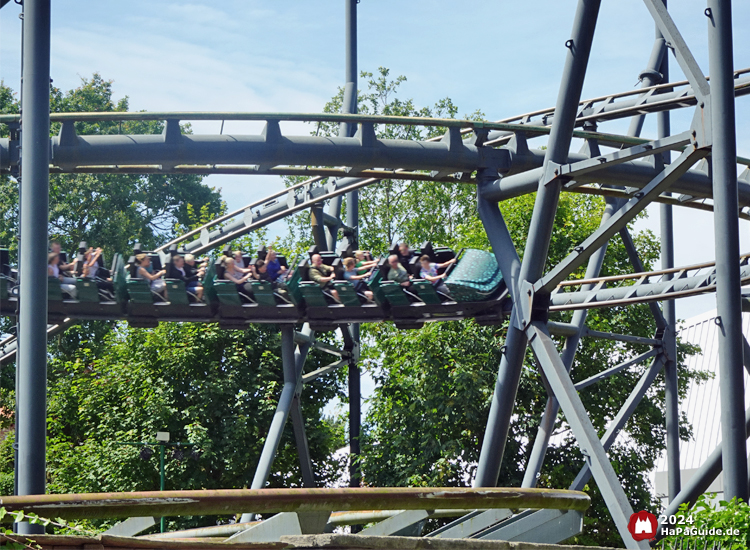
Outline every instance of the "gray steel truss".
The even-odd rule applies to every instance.
[[[741,333],[741,285],[750,282],[750,257],[739,255],[738,218],[750,219],[750,168],[736,178],[737,164],[750,167],[750,160],[736,156],[735,98],[750,94],[750,70],[733,71],[730,0],[707,0],[710,81],[705,77],[671,17],[664,0],[643,0],[655,23],[654,43],[638,90],[581,100],[601,0],[578,0],[570,38],[564,45],[565,64],[555,107],[492,122],[357,115],[356,0],[345,0],[346,48],[344,100],[342,114],[209,113],[49,113],[49,0],[24,0],[23,116],[0,114],[0,123],[13,126],[12,138],[0,139],[0,171],[18,178],[24,198],[21,215],[19,339],[0,341],[0,363],[18,355],[18,494],[44,493],[44,384],[46,368],[43,341],[73,322],[46,327],[46,280],[38,244],[46,238],[48,173],[209,173],[303,175],[313,177],[214,220],[158,249],[177,244],[189,252],[202,253],[298,212],[310,209],[315,243],[324,251],[358,243],[359,189],[392,178],[476,185],[478,212],[510,292],[512,309],[474,485],[495,486],[498,480],[521,372],[529,347],[544,378],[548,399],[521,485],[534,487],[542,468],[552,429],[564,418],[586,460],[570,489],[582,489],[593,476],[627,548],[646,548],[626,534],[632,509],[606,453],[660,372],[664,369],[670,514],[683,502],[693,502],[723,468],[727,495],[748,499],[748,470],[744,444],[750,429],[750,411],[744,411],[743,364],[750,367],[750,348]],[[719,323],[723,442],[684,488],[680,484],[674,299],[716,291]],[[358,324],[342,325],[343,349],[319,342],[307,324],[300,333],[290,324],[281,326],[284,385],[251,486],[266,486],[287,420],[291,417],[304,486],[316,486],[299,399],[305,384],[344,366],[349,369],[350,484],[359,485],[360,388]],[[557,542],[580,531],[583,517],[578,512],[478,510],[459,518],[430,536]],[[599,228],[545,273],[558,199],[564,191],[604,195],[606,204]],[[673,205],[715,212],[716,263],[674,268]],[[578,393],[627,369],[637,369],[641,376],[602,436],[597,435]],[[256,514],[246,511],[230,542],[270,542],[283,535],[323,532],[329,515],[281,513],[261,523],[250,523]],[[574,385],[570,373],[582,338],[604,338],[651,348]],[[586,325],[587,309],[648,303],[657,328],[652,338],[591,330]],[[653,201],[661,203],[662,270],[646,271],[628,231],[628,224]],[[536,192],[531,224],[521,261],[497,202]],[[162,135],[77,135],[74,123],[84,120],[160,120],[165,122]],[[179,123],[191,120],[265,121],[260,135],[183,135]],[[364,532],[381,535],[419,535],[431,511],[401,511]],[[421,141],[378,139],[374,129],[381,124],[416,125],[446,128],[442,137]],[[635,273],[614,277],[599,276],[610,239],[621,237]],[[279,126],[282,121],[339,122],[338,137],[285,135]],[[684,131],[671,134],[669,112],[681,108],[694,108],[692,124]],[[303,373],[306,356],[312,348],[334,355],[334,361],[312,372]],[[627,136],[599,132],[597,124],[630,117]],[[646,115],[657,114],[657,139],[640,138]],[[669,57],[673,56],[688,80],[669,83]],[[569,323],[548,321],[549,312],[573,310]],[[49,139],[49,121],[62,122],[59,135]],[[529,140],[547,137],[547,148],[530,148]],[[586,264],[584,280],[569,280],[570,275]],[[585,140],[581,152],[570,152],[573,139]],[[560,351],[550,333],[564,338]],[[36,527],[22,524],[19,530],[30,534]]]

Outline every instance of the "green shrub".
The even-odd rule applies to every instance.
[[[715,504],[711,503],[716,499],[716,494],[705,494],[700,496],[695,505],[689,510],[687,504],[681,505],[676,516],[686,518],[681,528],[688,529],[689,533],[672,534],[664,538],[664,548],[691,547],[703,548],[704,543],[719,543],[722,550],[746,550],[750,545],[750,505],[734,498],[729,502],[722,500]],[[725,534],[730,531],[739,532],[739,535]]]

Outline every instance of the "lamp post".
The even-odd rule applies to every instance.
[[[156,442],[123,442],[117,441],[113,443],[116,445],[125,445],[140,446],[144,448],[141,451],[140,456],[143,460],[147,460],[151,458],[152,454],[151,446],[158,446],[159,450],[159,463],[160,485],[160,491],[165,491],[165,450],[167,446],[180,447],[184,447],[195,446],[195,444],[189,443],[176,442],[170,443],[170,433],[165,431],[156,433]],[[165,532],[165,520],[163,516],[160,519],[160,532]]]

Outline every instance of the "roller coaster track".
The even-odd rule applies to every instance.
[[[716,266],[714,261],[686,266],[624,275],[572,280],[562,282],[550,296],[550,311],[566,311],[607,307],[622,307],[639,304],[694,296],[715,291]],[[14,358],[16,351],[16,340],[13,335],[0,342],[0,365]],[[750,284],[750,253],[741,256],[740,277],[742,284]],[[50,337],[58,334],[74,324],[75,320],[70,318],[59,324],[49,326],[48,333]],[[339,322],[356,322],[356,313],[350,318],[344,319]],[[444,320],[448,317],[439,317],[431,320]],[[454,316],[449,319],[460,318]],[[214,319],[203,319],[209,321]]]
[[[316,174],[313,178],[289,187],[220,217],[157,248],[160,253],[176,243],[187,251],[198,255],[248,233],[334,197],[392,178],[429,181],[475,183],[471,174],[482,162],[480,146],[505,145],[514,137],[522,139],[550,134],[553,107],[492,122],[485,122],[413,117],[392,117],[357,115],[169,112],[52,113],[51,121],[63,123],[60,135],[53,139],[53,172],[122,173],[213,173],[299,175]],[[439,171],[342,167],[319,167],[209,164],[204,166],[180,164],[72,165],[59,153],[67,148],[97,143],[96,138],[148,138],[142,145],[150,149],[159,144],[169,147],[186,137],[180,134],[179,122],[185,120],[204,120],[266,121],[266,128],[254,144],[293,139],[282,136],[279,125],[283,121],[328,122],[349,122],[361,124],[355,138],[320,138],[326,142],[361,149],[369,143],[395,149],[412,146],[416,143],[375,139],[375,124],[393,124],[448,128],[446,135],[421,142],[439,147],[433,151],[452,160],[431,165],[434,155],[427,159],[430,168],[442,166]],[[688,272],[711,268],[713,263],[675,269],[676,280],[651,282],[663,272],[638,273],[619,278],[603,278],[587,281],[568,281],[561,284],[551,296],[551,311],[626,305],[694,295],[714,291],[713,272],[687,277]],[[680,81],[580,101],[576,125],[696,105],[695,95],[685,81]],[[166,120],[163,136],[90,136],[91,142],[75,133],[74,121],[129,121]],[[658,202],[711,211],[713,206],[695,200],[710,198],[710,181],[705,171],[693,169],[671,188],[683,194],[678,198],[662,195],[657,198]],[[485,164],[509,175],[540,168],[544,152],[528,150],[524,157],[515,150],[509,159],[495,157]],[[589,131],[575,130],[574,137],[617,148],[649,144],[648,139]],[[573,182],[568,191],[629,199],[637,191]],[[0,170],[8,170],[18,160],[8,140],[0,140]],[[740,96],[750,92],[750,69],[735,71],[735,95]],[[746,169],[740,179],[741,207],[750,207],[750,178]],[[0,343],[0,363],[15,355],[15,337],[10,337]],[[656,168],[641,160],[641,185],[646,183]],[[15,125],[20,124],[20,115],[0,115],[0,124]],[[63,324],[49,326],[48,334],[56,334],[74,322],[67,319]],[[750,280],[750,269],[745,265],[741,266],[743,283]],[[750,167],[750,159],[738,157],[738,164]],[[592,290],[568,290],[582,285],[594,285]],[[472,133],[476,136],[472,143],[461,138]],[[739,217],[750,220],[750,213],[740,210]],[[584,156],[571,155],[571,162],[583,160]],[[473,160],[466,165],[467,148]],[[615,282],[621,286],[607,288],[607,284]],[[602,171],[597,171],[597,180],[602,181]],[[360,177],[346,177],[354,172]],[[306,138],[299,138],[301,146]]]
[[[396,168],[389,170],[333,168],[238,166],[198,166],[176,165],[173,170],[183,173],[228,173],[298,175],[320,173],[316,177],[282,190],[218,218],[164,245],[159,251],[198,235],[196,239],[184,245],[185,250],[194,253],[202,253],[313,205],[363,187],[391,178],[447,182],[475,182],[468,174],[453,175],[442,172],[418,172]],[[550,126],[528,124],[535,116],[547,124],[553,109],[545,109],[499,121],[495,123],[412,117],[388,117],[353,115],[226,113],[57,113],[51,119],[58,122],[109,120],[232,120],[265,121],[274,125],[281,121],[334,122],[352,121],[367,126],[378,124],[396,124],[446,127],[467,134],[494,130],[508,134],[484,144],[507,142],[512,135],[539,136],[549,134]],[[629,105],[621,105],[615,100],[632,96],[651,99],[659,90],[684,86],[685,82],[677,82],[581,101],[579,115],[581,123],[595,115],[607,116],[607,120],[640,114],[649,101],[628,99]],[[700,201],[711,197],[710,180],[704,171],[694,168],[674,184],[672,190],[681,193],[679,197],[661,195],[655,201],[712,212],[712,205]],[[618,148],[651,143],[648,139],[581,130],[573,132],[574,137],[596,141],[600,144]],[[657,169],[647,161],[631,161],[630,165],[639,169],[637,175],[625,177],[615,166],[609,182],[616,184],[624,180],[635,188],[645,185]],[[544,156],[542,151],[528,150],[526,154],[511,154],[511,166],[505,176],[541,167]],[[663,93],[649,109],[662,110],[693,105],[695,99],[689,87],[673,92],[675,98]],[[596,184],[582,184],[580,179],[567,190],[574,192],[625,198],[633,195],[626,191]],[[78,167],[75,171],[133,173],[163,170],[160,165],[118,166]],[[740,199],[742,207],[750,207],[750,173],[746,170],[740,178]],[[449,130],[444,137],[428,139],[424,143],[438,144],[441,140],[449,155],[451,147],[466,147],[464,142],[459,143]],[[750,92],[750,77],[738,78],[750,70],[737,71],[736,94],[743,95]],[[17,115],[0,115],[0,123],[17,123]],[[605,169],[596,172],[596,181],[607,183]],[[326,176],[343,176],[354,172],[363,177],[336,177],[330,181],[323,181]],[[738,157],[738,164],[750,167],[750,159]],[[361,129],[358,138],[329,138],[363,142]],[[583,160],[586,156],[571,154],[571,162]],[[740,211],[741,218],[750,220],[748,212]],[[226,222],[231,222],[212,231],[210,229]],[[520,125],[507,121],[523,121]],[[2,154],[2,140],[0,140],[0,158]]]
[[[622,306],[687,297],[715,291],[716,267],[714,262],[698,264],[662,270],[588,279],[566,281],[560,284],[552,294],[550,300],[550,311],[561,311]],[[750,253],[741,256],[740,277],[742,284],[750,284]],[[585,286],[587,290],[580,290]]]

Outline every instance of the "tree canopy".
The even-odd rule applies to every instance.
[[[201,176],[165,174],[134,175],[128,174],[50,174],[50,239],[58,239],[65,250],[74,250],[81,240],[110,251],[123,252],[139,241],[147,248],[152,248],[196,221],[190,214],[189,205],[197,209],[205,206],[211,214],[219,215],[224,208],[219,191],[203,184]],[[128,98],[114,99],[112,82],[104,79],[97,73],[89,79],[83,78],[80,87],[66,91],[50,87],[51,112],[77,112],[92,111],[109,112],[128,111]],[[0,175],[0,242],[15,251],[18,235],[18,184],[11,178]],[[164,125],[159,121],[94,121],[76,123],[76,129],[80,134],[161,133]],[[0,112],[18,112],[17,96],[6,86],[0,84]],[[60,129],[60,123],[52,123],[51,134],[56,135]],[[182,132],[190,132],[189,126],[184,126]]]

